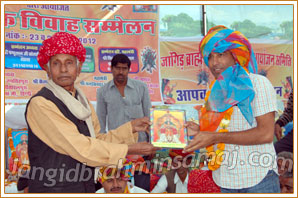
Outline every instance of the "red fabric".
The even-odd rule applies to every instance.
[[[169,156],[173,159],[177,156],[182,156],[182,158],[183,158],[189,155],[194,153],[195,152],[183,153],[182,154],[183,149],[170,149],[169,152]]]
[[[220,187],[215,184],[212,177],[212,171],[208,170],[204,170],[194,169],[196,170],[192,170],[189,175],[188,188],[188,192],[191,193],[220,193]]]
[[[150,193],[152,191],[158,182],[161,176],[162,175],[151,174],[150,177]]]
[[[63,32],[58,32],[48,39],[44,40],[38,54],[37,59],[38,62],[41,67],[41,68],[45,70],[44,65],[46,65],[52,56],[56,55],[57,54],[67,54],[72,55],[77,57],[80,62],[84,62],[86,57],[86,50],[83,46],[79,39],[75,36],[69,33]]]

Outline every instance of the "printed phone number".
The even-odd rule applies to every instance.
[[[41,40],[45,40],[51,37],[50,35],[36,34],[30,34],[29,37],[30,40],[35,41]],[[88,44],[95,45],[97,43],[96,38],[80,38],[79,36],[79,40],[80,40],[82,44]]]

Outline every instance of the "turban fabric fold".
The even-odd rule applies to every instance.
[[[251,126],[253,122],[253,116],[252,109],[250,104],[254,98],[255,94],[252,83],[249,77],[249,73],[257,73],[257,65],[253,50],[247,38],[241,32],[232,30],[220,25],[221,26],[216,26],[210,29],[207,34],[202,40],[199,45],[199,49],[206,65],[209,67],[208,59],[211,52],[220,53],[227,51],[231,52],[235,60],[236,64],[228,68],[224,71],[221,74],[216,80],[212,88],[208,100],[208,104],[212,111],[219,112],[223,112],[233,106],[237,105],[239,108],[242,114]]]
[[[48,39],[44,40],[38,54],[37,59],[38,62],[40,66],[43,70],[45,70],[44,65],[46,65],[49,61],[51,57],[57,54],[68,54],[74,56],[76,56],[80,62],[84,62],[86,57],[86,50],[83,46],[79,39],[75,36],[69,33],[65,32],[57,32],[52,36]]]
[[[182,153],[183,149],[170,149],[169,152],[169,156],[173,159],[178,156],[181,156],[183,158],[189,155],[194,154],[194,152],[190,152],[186,153],[188,152],[184,153],[183,152]]]

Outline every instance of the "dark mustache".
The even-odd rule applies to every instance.
[[[123,188],[119,187],[115,187],[110,190],[112,191],[117,190],[121,190]]]

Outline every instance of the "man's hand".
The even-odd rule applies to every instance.
[[[157,150],[158,150],[162,149],[159,147],[155,147],[151,144],[146,142],[138,142],[140,143],[136,143],[134,144],[128,145],[128,151],[127,155],[146,155],[155,154]]]
[[[149,126],[151,125],[150,121],[148,117],[144,117],[142,118],[138,118],[134,120],[131,121],[132,129],[133,129],[133,133],[138,132],[142,132],[147,131],[145,132],[149,133]]]
[[[280,140],[282,137],[282,129],[279,124],[275,124],[275,127],[274,132],[277,138],[277,140]]]
[[[187,152],[191,152],[198,149],[203,148],[205,147],[216,143],[215,141],[215,137],[216,133],[212,132],[207,132],[203,131],[205,132],[198,132],[190,142],[189,145],[184,148],[184,151]]]
[[[190,121],[189,121],[183,126],[187,128],[188,136],[193,136],[197,134],[199,134],[197,133],[201,130],[200,129],[199,125],[194,122]]]

